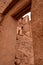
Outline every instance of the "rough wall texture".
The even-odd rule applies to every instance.
[[[0,0],[0,13],[2,13],[5,9],[12,1],[13,0]]]
[[[16,21],[17,20],[15,20],[11,17],[8,15],[7,17],[6,15],[0,27],[0,65],[14,65],[14,60],[15,54],[15,50],[16,38],[16,25],[17,27],[16,23],[17,25]]]
[[[35,65],[43,65],[43,0],[32,0],[32,29],[33,39],[34,47],[35,59]]]
[[[17,43],[16,48],[17,52],[16,50],[15,62],[18,64],[16,65],[34,65],[34,56],[33,49],[32,36],[31,29],[31,25],[29,21],[28,17],[24,17],[26,18],[22,21],[23,27],[23,31],[24,29],[22,37],[21,35],[17,35]],[[25,21],[24,22],[24,20],[25,20]]]

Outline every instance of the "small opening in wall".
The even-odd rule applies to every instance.
[[[22,17],[23,18],[27,16],[29,17],[29,21],[31,21],[31,12],[29,12]]]
[[[28,13],[22,16],[18,21],[17,32],[18,35],[23,35],[24,24],[25,25],[30,22],[28,21],[31,21],[31,12],[28,12]]]

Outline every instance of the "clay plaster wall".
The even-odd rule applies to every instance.
[[[34,49],[35,61],[35,65],[43,65],[43,0],[32,0],[32,33],[33,37]]]
[[[15,48],[16,40],[16,33],[17,21],[12,18],[11,16],[7,15],[4,17],[4,19],[0,27],[0,65],[14,65],[15,52]]]
[[[13,0],[0,0],[0,13],[4,13],[3,12],[6,8],[12,1]]]

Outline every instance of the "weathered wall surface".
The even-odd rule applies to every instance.
[[[27,17],[25,17],[25,19],[23,18],[24,20],[22,20],[22,24],[23,24],[23,30],[25,30],[23,31],[23,35],[21,36],[21,35],[17,35],[17,43],[16,43],[17,45],[16,45],[16,49],[18,50],[16,51],[16,57],[15,57],[15,60],[16,60],[15,62],[20,65],[34,65],[34,52],[33,52],[33,42],[32,41],[31,23],[29,22],[28,16]],[[25,20],[25,21],[24,20]]]
[[[14,65],[15,52],[15,48],[16,40],[16,29],[17,23],[15,22],[18,22],[11,17],[12,16],[6,15],[0,27],[0,65]]]
[[[34,47],[35,59],[35,65],[43,65],[43,0],[32,0],[32,29],[33,39]]]

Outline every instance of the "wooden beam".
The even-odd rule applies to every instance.
[[[15,0],[17,1],[12,0],[14,1],[8,5],[10,6],[6,8],[6,10],[1,14],[6,15],[7,14],[11,16],[15,16],[14,17],[19,19],[21,17],[25,14],[30,11],[31,5],[31,0],[17,0],[19,1]]]
[[[31,5],[25,8],[17,14],[14,16],[13,14],[13,18],[17,19],[17,20],[27,13],[31,10]]]
[[[30,5],[31,1],[32,0],[19,0],[15,5],[9,12],[9,15],[13,15],[11,16],[15,15],[21,11],[25,8]]]

